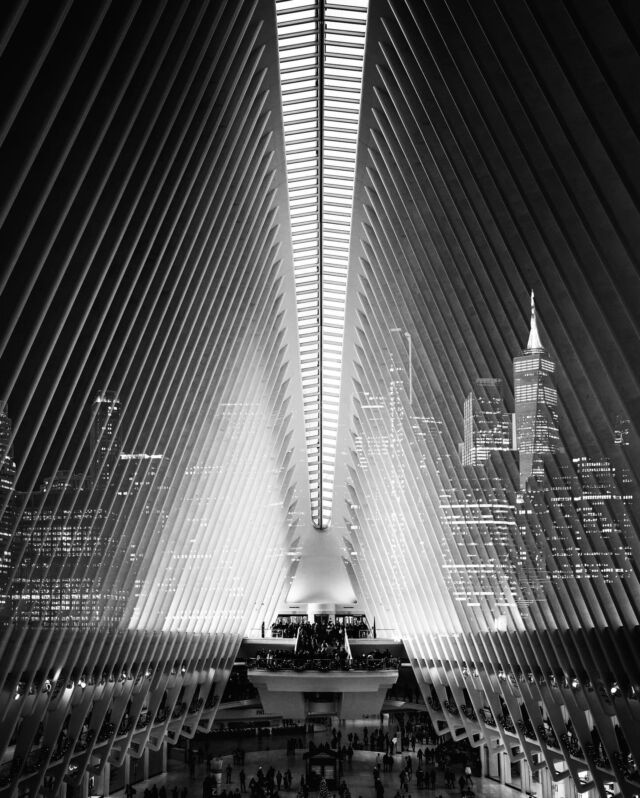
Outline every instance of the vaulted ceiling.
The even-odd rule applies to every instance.
[[[96,733],[115,695],[108,679],[118,670],[132,677],[121,690],[141,708],[170,692],[176,705],[221,690],[244,634],[271,620],[287,596],[308,540],[327,540],[371,620],[404,640],[422,688],[501,710],[500,695],[514,717],[543,703],[559,728],[567,711],[586,740],[595,722],[613,762],[618,724],[638,762],[636,633],[640,608],[638,505],[640,399],[639,230],[638,9],[627,2],[363,0],[185,3],[40,3],[24,1],[0,7],[1,100],[0,153],[4,191],[0,204],[2,397],[7,400],[18,492],[5,491],[4,631],[0,744],[7,750],[23,716],[35,730],[54,700],[41,684],[59,681],[49,759],[73,701],[79,726],[93,704]],[[478,378],[501,378],[507,406],[513,407],[512,361],[528,341],[530,290],[536,294],[540,337],[556,367],[563,453],[557,473],[580,457],[617,459],[633,493],[625,570],[611,579],[549,578],[536,602],[456,599],[450,580],[479,550],[452,533],[443,517],[443,500],[468,487],[456,460],[463,435],[463,402]],[[94,549],[45,555],[36,517],[56,500],[48,477],[62,469],[79,477],[70,512],[86,518],[97,490],[86,470],[94,396],[105,388],[119,396],[122,452],[165,457],[155,496],[136,516],[115,498],[108,508],[117,520]],[[62,572],[80,583],[97,573],[101,585],[90,622],[42,625],[30,584],[53,584]],[[501,679],[536,668],[628,687],[620,700]],[[169,714],[163,731],[145,731],[147,743],[214,723],[201,705],[195,720]],[[506,492],[517,487],[517,467],[504,461],[490,475]],[[577,546],[584,560],[612,554],[610,542],[588,538]],[[525,757],[541,754],[551,767],[556,753],[519,735]],[[585,767],[563,751],[576,782]],[[503,588],[495,563],[482,578]],[[601,789],[606,775],[588,762],[594,782]],[[94,675],[89,689],[76,689],[80,674]],[[34,734],[18,742],[25,762]],[[626,445],[611,448],[623,424]],[[27,494],[43,502],[33,516]]]

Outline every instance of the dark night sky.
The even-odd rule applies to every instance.
[[[166,264],[153,276],[163,246],[175,252],[178,239],[160,235],[153,243],[152,234],[159,219],[161,203],[150,202],[166,168],[168,185],[175,185],[181,158],[172,158],[179,131],[179,121],[169,129],[165,122],[188,92],[195,93],[198,82],[186,83],[196,49],[208,26],[197,19],[199,4],[132,3],[74,3],[65,17],[62,3],[29,4],[0,60],[0,69],[13,77],[0,84],[0,105],[9,124],[0,149],[4,191],[0,240],[6,283],[0,297],[0,316],[3,321],[0,366],[12,419],[25,412],[16,434],[16,458],[25,468],[21,483],[36,472],[38,459],[54,420],[62,420],[50,451],[55,454],[65,446],[76,415],[82,408],[80,431],[88,421],[88,402],[98,388],[122,384],[121,397],[130,409],[144,400],[144,383],[134,389],[132,377],[145,369],[143,353],[150,349],[162,310],[177,279]],[[129,370],[124,367],[127,357],[117,357],[121,345],[138,341],[148,320],[141,347]],[[6,28],[15,6],[2,4],[2,25]],[[172,83],[158,120],[153,122],[162,93]],[[29,432],[38,427],[38,435],[27,459]],[[48,37],[58,23],[61,29],[46,55]],[[39,56],[45,61],[32,82],[30,74]],[[177,214],[179,192],[170,205],[168,219]],[[205,24],[215,13],[214,3],[204,13]],[[52,400],[41,425],[39,416],[47,401]],[[45,473],[54,459],[50,454],[45,462]],[[190,127],[180,150],[189,144]],[[185,50],[179,73],[173,74]],[[179,250],[174,269],[182,265]],[[82,439],[77,431],[71,443]]]
[[[6,280],[0,293],[2,394],[9,400],[10,416],[17,421],[16,459],[24,468],[21,486],[40,471],[40,456],[46,454],[44,474],[71,440],[71,450],[80,444],[87,426],[89,402],[98,388],[118,386],[125,406],[125,427],[148,402],[154,381],[144,353],[155,353],[158,335],[174,330],[161,320],[165,309],[178,322],[186,311],[177,298],[196,265],[187,251],[197,232],[187,218],[194,202],[186,184],[201,179],[195,165],[204,145],[197,142],[193,158],[185,159],[211,93],[203,77],[220,43],[207,41],[219,4],[144,2],[28,3],[22,14],[18,3],[0,3],[0,31],[14,30],[0,54],[0,70],[12,79],[0,81],[0,169],[3,181],[0,223],[0,248]],[[638,365],[637,260],[634,217],[610,212],[620,229],[598,227],[600,206],[579,208],[579,184],[571,185],[574,207],[561,208],[569,177],[550,175],[549,162],[565,166],[559,141],[547,137],[548,163],[515,110],[504,103],[515,131],[523,130],[519,144],[530,161],[517,167],[537,169],[540,190],[530,194],[532,208],[548,221],[548,246],[557,260],[544,262],[530,246],[508,252],[522,271],[514,290],[521,305],[531,284],[545,287],[547,301],[557,290],[555,270],[562,272],[568,303],[541,313],[556,348],[574,336],[561,361],[569,382],[585,385],[583,363],[607,359],[610,389],[603,390],[598,435],[604,439],[621,402],[614,389],[620,381],[630,417],[638,419],[640,400],[628,377]],[[584,84],[576,89],[595,131],[600,130],[613,168],[592,180],[608,192],[601,204],[637,199],[636,144],[627,138],[637,124],[629,75],[637,62],[638,12],[636,4],[615,3],[599,23],[600,38],[595,38],[594,17],[569,3],[561,14],[554,5],[539,4],[538,21],[558,59],[570,52],[565,71],[576,82],[584,62]],[[494,46],[505,49],[497,59],[478,43],[476,56],[498,90],[507,85],[501,69],[517,83],[524,76],[508,37],[495,34]],[[464,47],[451,63],[443,54],[437,66],[455,88],[458,68],[487,107],[481,109],[496,131],[504,130],[490,115],[497,112]],[[521,103],[532,97],[526,125],[542,124],[550,110],[533,78],[519,86]],[[594,331],[596,358],[573,350],[587,318],[596,319],[615,347]],[[497,335],[513,325],[520,308],[507,296],[495,334],[506,365],[514,354]],[[504,18],[515,32],[524,28],[531,9],[509,3]],[[522,218],[518,236],[526,239],[533,225],[516,193],[509,199]],[[602,151],[589,139],[583,169],[601,167]],[[163,385],[169,398],[155,407],[156,415],[174,412],[169,393],[172,375],[167,373]],[[432,121],[462,137],[452,107],[449,119]],[[482,6],[483,25],[492,32],[493,6]],[[459,19],[470,42],[475,27],[469,14]],[[612,126],[603,128],[603,109],[609,106],[620,115],[608,114]],[[586,233],[600,235],[597,254]],[[542,76],[547,67],[542,47],[538,67]],[[588,377],[597,389],[606,384],[595,374]],[[202,48],[205,54],[194,75],[191,70]],[[457,35],[451,25],[450,46],[455,53]],[[180,346],[187,352],[191,340],[185,332]],[[567,33],[580,30],[587,45]],[[59,421],[58,431],[49,445],[48,435]],[[567,122],[580,129],[578,114]],[[491,207],[496,223],[501,224],[500,212]],[[509,86],[503,96],[516,103]],[[193,112],[179,144],[187,114]],[[484,324],[482,312],[472,324]]]

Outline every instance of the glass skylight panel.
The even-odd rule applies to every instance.
[[[276,0],[283,108],[283,116],[300,346],[308,462],[311,485],[312,522],[319,528],[330,524],[342,360],[343,335],[356,148],[368,0],[323,0],[313,3],[303,0]]]

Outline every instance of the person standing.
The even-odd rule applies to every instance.
[[[244,769],[241,769],[239,776],[240,785],[240,789],[242,793],[246,793],[246,775]]]
[[[473,786],[472,775],[471,767],[467,764],[465,767],[464,772],[465,777],[467,786],[471,787]]]

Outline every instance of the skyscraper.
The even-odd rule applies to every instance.
[[[101,591],[98,577],[100,566],[106,560],[105,510],[91,500],[90,492],[80,475],[74,475],[66,471],[61,471],[44,481],[38,490],[22,496],[19,526],[12,545],[14,572],[10,596],[12,623],[25,626],[90,628],[99,625],[101,608]]]
[[[531,313],[530,332],[526,347],[521,354],[514,359],[515,429],[515,447],[520,453],[520,488],[524,488],[529,477],[544,475],[543,456],[560,450],[560,440],[558,428],[557,393],[554,381],[555,364],[541,343],[537,322],[533,290],[531,296]]]
[[[10,556],[9,547],[15,520],[15,493],[16,467],[13,457],[13,448],[10,443],[11,437],[11,421],[8,415],[6,402],[0,402],[0,615],[4,614],[7,596],[7,583],[10,567]]]
[[[121,404],[115,393],[111,391],[100,391],[94,399],[92,406],[92,420],[90,438],[90,462],[89,473],[90,481],[97,493],[102,493],[110,484],[118,461],[121,448],[120,418],[121,412]]]
[[[501,379],[481,378],[476,381],[476,389],[467,396],[464,406],[464,440],[462,452],[463,465],[477,465],[485,462],[493,451],[512,449],[512,417],[507,411],[503,396]]]
[[[141,579],[140,568],[150,542],[161,534],[166,520],[166,509],[163,505],[167,486],[163,481],[167,468],[167,461],[161,453],[129,453],[121,452],[115,465],[112,490],[109,499],[109,514],[107,519],[109,540],[105,547],[108,554],[108,561],[101,564],[98,576],[100,584],[101,602],[100,622],[108,626],[125,626],[140,589]]]

